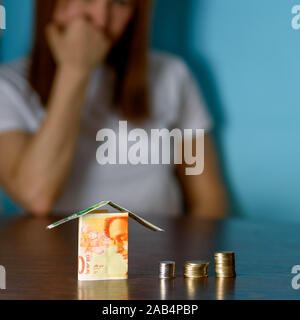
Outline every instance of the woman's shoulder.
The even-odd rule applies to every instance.
[[[149,87],[151,92],[151,96],[153,111],[155,115],[155,119],[159,119],[160,123],[163,123],[164,127],[167,127],[177,121],[180,114],[181,103],[183,99],[183,89],[186,82],[188,72],[188,68],[183,59],[172,54],[158,51],[151,51],[149,58]]]
[[[29,88],[29,84],[28,80],[29,62],[29,58],[24,57],[13,61],[0,65],[0,78],[1,86],[3,90],[7,87],[14,89],[22,93]]]
[[[158,77],[166,77],[178,81],[189,73],[189,69],[185,61],[180,57],[173,54],[161,51],[154,50],[149,53],[149,71],[151,76]]]

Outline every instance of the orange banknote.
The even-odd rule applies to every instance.
[[[99,280],[126,279],[128,278],[128,213],[106,214],[90,213],[80,218],[79,223],[78,259],[78,280],[82,281]]]

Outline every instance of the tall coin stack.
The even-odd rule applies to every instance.
[[[173,261],[162,261],[161,263],[160,261],[159,278],[163,279],[174,278],[175,276],[175,262]]]
[[[209,264],[209,262],[200,260],[201,261],[187,261],[184,266],[184,276],[188,278],[201,278],[206,277],[208,276],[207,271]]]
[[[235,269],[235,256],[233,252],[216,252],[214,255],[216,277],[219,278],[231,278],[236,276]]]

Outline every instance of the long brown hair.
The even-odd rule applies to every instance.
[[[148,60],[147,54],[148,46],[149,20],[150,16],[151,0],[137,0],[135,14],[126,31],[120,40],[111,51],[106,61],[115,68],[117,75],[113,105],[117,108],[126,119],[139,122],[147,119],[150,115],[150,105],[147,78]],[[46,106],[48,101],[56,69],[56,65],[47,42],[45,34],[46,26],[51,22],[56,4],[56,0],[36,0],[35,17],[35,35],[29,74],[29,80],[32,87],[40,97],[42,103]]]

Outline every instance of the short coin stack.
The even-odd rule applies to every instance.
[[[208,276],[207,271],[209,264],[209,262],[200,260],[198,261],[187,261],[184,266],[184,276],[188,278],[201,278],[206,277]]]
[[[164,261],[160,262],[159,278],[163,279],[174,278],[175,276],[175,262],[173,261]]]
[[[231,278],[236,276],[235,269],[235,256],[233,252],[216,252],[214,255],[216,277],[219,278]]]

